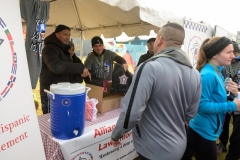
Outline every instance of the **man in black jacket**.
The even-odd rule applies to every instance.
[[[60,82],[72,82],[72,74],[79,74],[83,77],[89,76],[89,72],[88,71],[84,66],[83,64],[79,63],[72,63],[70,55],[68,51],[67,51],[69,47],[68,45],[70,37],[70,28],[64,25],[58,25],[55,30],[52,34],[45,38],[44,43],[44,48],[42,52],[42,68],[40,76],[40,91],[41,99],[43,114],[49,113],[50,112],[49,108],[49,104],[47,95],[44,91],[44,88],[45,89],[49,90],[51,84],[56,84]]]
[[[155,39],[157,38],[150,38],[147,42],[147,44],[148,50],[146,54],[141,55],[137,65],[138,66],[143,62],[144,62],[148,59],[152,57],[154,54],[154,48],[153,50]]]

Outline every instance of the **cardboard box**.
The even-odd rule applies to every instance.
[[[97,106],[98,112],[103,113],[107,112],[114,109],[119,108],[121,103],[121,98],[125,95],[123,94],[115,94],[113,95],[110,93],[111,89],[111,83],[106,83],[106,85],[108,92],[103,92],[103,87],[96,86],[94,85],[86,84],[86,86],[91,88],[91,89],[88,93],[88,97],[90,98],[94,98],[98,99],[98,103]]]

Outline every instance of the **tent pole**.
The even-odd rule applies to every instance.
[[[83,55],[83,37],[84,31],[81,30],[81,32],[80,30],[81,34],[80,37],[81,35],[80,40],[80,59],[82,59]]]
[[[79,28],[82,29],[83,27],[79,13],[77,9],[76,3],[75,0],[72,0],[72,2],[76,16],[78,20]]]

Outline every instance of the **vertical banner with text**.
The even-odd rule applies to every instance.
[[[28,68],[22,30],[21,16],[20,15],[19,1],[13,0],[0,0],[0,66],[1,70],[0,87],[0,160],[25,159],[44,160],[45,156],[35,109],[32,92]]]
[[[212,36],[212,29],[208,26],[203,24],[197,23],[187,20],[185,20],[184,23],[185,34],[184,45],[184,51],[186,52],[187,56],[194,67],[196,67],[196,63],[198,58],[198,52],[203,41],[208,38]]]

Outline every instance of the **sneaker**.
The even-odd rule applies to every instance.
[[[223,152],[227,152],[227,150],[223,145],[221,142],[217,145],[217,153],[219,154]]]

